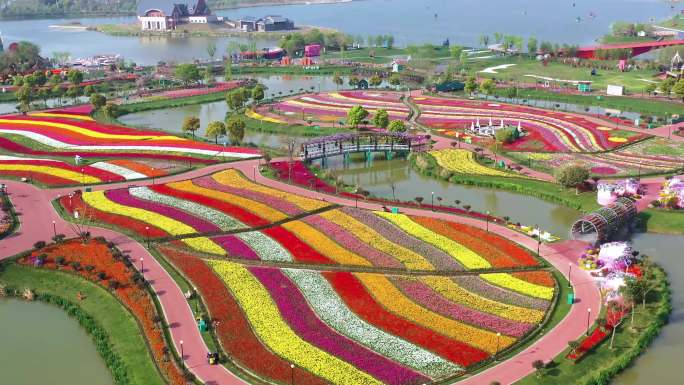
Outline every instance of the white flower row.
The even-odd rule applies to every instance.
[[[247,243],[259,256],[261,260],[269,261],[288,262],[293,262],[293,258],[290,253],[277,242],[265,234],[258,231],[250,232],[237,234],[237,237]]]
[[[134,171],[124,167],[109,163],[105,162],[92,163],[91,167],[106,171],[120,176],[127,180],[144,179],[149,177],[144,174]]]
[[[236,220],[230,216],[224,213],[214,209],[191,201],[180,199],[170,196],[158,193],[146,187],[136,187],[130,189],[130,194],[140,199],[148,200],[184,210],[190,213],[198,216],[214,224],[224,231],[228,231],[237,229],[246,228],[244,224]]]
[[[284,273],[294,281],[318,316],[333,329],[380,354],[433,378],[439,378],[463,370],[459,366],[448,361],[429,351],[379,329],[363,320],[347,307],[326,279],[316,272],[297,269],[283,269]]]
[[[32,158],[18,157],[6,155],[0,155],[0,161],[43,161],[52,162],[63,163],[62,161],[53,159],[41,158]]]
[[[0,133],[6,133],[20,135],[52,147],[63,149],[68,148],[87,151],[126,150],[152,151],[159,152],[170,152],[187,153],[219,157],[240,158],[250,158],[257,157],[259,154],[225,151],[218,151],[186,147],[149,146],[129,145],[83,145],[71,144],[60,141],[42,134],[29,131],[25,131],[16,129],[0,129]]]

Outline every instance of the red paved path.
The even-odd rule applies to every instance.
[[[139,266],[139,257],[145,257],[145,274],[158,296],[168,322],[172,326],[170,332],[177,347],[180,340],[184,341],[184,356],[186,363],[193,373],[205,383],[215,385],[245,384],[245,382],[223,367],[206,365],[205,358],[207,348],[195,324],[194,316],[180,289],[169,275],[144,247],[132,239],[114,231],[91,227],[91,233],[95,236],[101,235],[111,240],[137,260],[136,266]],[[538,359],[549,361],[565,349],[568,341],[577,339],[585,332],[587,319],[587,308],[595,309],[591,314],[591,324],[595,321],[600,304],[600,297],[598,289],[589,275],[580,269],[574,269],[570,279],[575,291],[577,302],[566,317],[554,328],[521,353],[473,377],[459,381],[459,384],[487,384],[493,381],[509,384],[522,378],[533,371],[531,363]],[[13,255],[30,248],[37,240],[47,240],[53,235],[52,220],[56,223],[58,233],[75,235],[69,224],[59,217],[50,204],[51,200],[74,189],[42,190],[27,184],[10,181],[1,181],[7,184],[10,197],[20,216],[22,224],[17,233],[0,242],[0,259]],[[541,254],[567,277],[569,263],[575,262],[586,245],[578,242],[569,241],[551,245],[542,245]],[[342,205],[353,206],[355,201],[311,191],[267,178],[256,173],[256,182],[285,191]],[[253,177],[258,161],[251,160],[228,164],[215,165],[183,174],[157,179],[157,183],[176,181],[208,174],[222,169],[233,168],[240,169],[247,177]],[[445,219],[484,228],[486,223],[472,218],[416,209],[403,208],[402,213]],[[537,244],[535,240],[502,226],[490,224],[490,229],[532,250],[536,250]],[[372,210],[382,210],[381,205],[361,201],[359,207]],[[93,189],[108,189],[127,186],[132,183],[122,183],[117,185],[97,186]],[[135,185],[149,185],[152,181],[140,181]]]

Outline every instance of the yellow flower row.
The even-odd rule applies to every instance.
[[[213,179],[222,184],[237,188],[242,188],[265,194],[280,199],[284,200],[297,206],[306,211],[310,211],[329,206],[327,202],[312,199],[270,188],[253,182],[244,177],[238,170],[230,169],[213,175]]]
[[[368,273],[356,273],[357,277],[369,290],[376,300],[389,310],[402,317],[447,336],[493,354],[497,352],[497,338],[496,333],[465,324],[443,316],[420,306],[408,298],[383,275]],[[505,348],[515,343],[516,338],[501,335],[499,349]]]
[[[512,176],[511,174],[498,170],[483,166],[475,161],[473,152],[461,149],[444,149],[446,150],[431,151],[430,153],[436,160],[440,166],[450,171],[463,174],[469,174],[491,176],[495,176],[508,177]]]
[[[388,220],[409,234],[442,250],[450,255],[468,269],[477,269],[490,268],[491,264],[476,253],[462,245],[448,238],[434,232],[424,227],[413,221],[405,215],[382,212],[376,212],[377,215]]]
[[[77,183],[92,184],[102,182],[99,178],[92,176],[83,174],[69,170],[57,167],[33,165],[11,164],[0,164],[0,171],[21,171],[45,174],[73,181]]]
[[[142,209],[121,205],[108,199],[103,191],[95,191],[97,192],[83,193],[82,198],[88,205],[98,210],[132,218],[148,223],[165,231],[173,236],[192,234],[196,233],[193,228],[183,223],[157,213]],[[225,250],[221,247],[206,237],[198,237],[181,240],[188,246],[198,251],[212,254],[225,255]]]
[[[271,350],[285,359],[334,384],[383,385],[380,381],[342,360],[312,345],[301,338],[287,325],[265,287],[245,268],[232,262],[211,260],[206,262],[213,268],[226,284],[237,300],[252,328],[264,344]]]
[[[532,323],[540,323],[544,316],[544,312],[538,310],[525,308],[496,301],[479,295],[463,288],[450,278],[444,277],[431,276],[429,277],[420,278],[423,282],[431,287],[442,296],[451,301],[477,310],[519,322]]]
[[[371,262],[341,246],[322,233],[305,223],[300,221],[292,221],[282,225],[282,227],[296,235],[300,239],[305,242],[320,253],[340,264],[346,265],[365,266],[372,266]]]
[[[239,206],[258,215],[263,218],[272,222],[283,220],[288,218],[288,216],[280,211],[276,210],[265,204],[241,197],[237,195],[209,189],[193,184],[192,181],[182,181],[168,184],[168,187],[181,191],[198,194],[204,196]]]
[[[94,121],[96,120],[87,115],[72,114],[64,113],[59,113],[39,112],[31,113],[30,116],[41,117],[48,117],[65,118],[77,120],[90,121]]]
[[[481,274],[480,277],[495,285],[534,297],[549,300],[553,298],[554,288],[537,285],[517,278],[507,273],[489,273],[487,274]]]
[[[183,141],[187,139],[169,135],[138,135],[112,134],[96,131],[81,127],[72,124],[49,122],[36,120],[12,119],[0,119],[0,124],[24,125],[41,126],[61,129],[89,137],[103,139],[126,140],[172,140]]]
[[[387,254],[397,259],[405,266],[410,269],[425,270],[434,270],[434,266],[422,256],[400,245],[393,243],[374,230],[354,218],[339,210],[333,210],[320,214],[323,218],[338,225],[347,230],[363,242],[374,248]]]
[[[253,119],[260,120],[273,123],[282,124],[287,124],[286,122],[275,118],[264,116],[251,109],[248,109],[245,113],[246,116]]]

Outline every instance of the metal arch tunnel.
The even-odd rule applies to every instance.
[[[585,241],[595,245],[607,241],[636,216],[637,212],[635,201],[626,197],[620,197],[613,203],[596,211],[586,215],[573,224],[571,231],[572,239]]]
[[[577,50],[577,57],[585,59],[596,59],[596,53],[600,50],[614,50],[627,49],[631,50],[630,57],[634,57],[653,50],[667,47],[684,45],[684,40],[666,40],[662,41],[644,42],[634,43],[616,44],[582,47]]]
[[[427,147],[430,137],[426,135],[411,135],[403,133],[379,133],[363,132],[361,133],[347,133],[317,138],[306,142],[301,145],[300,155],[304,161],[310,161],[316,159],[325,158],[338,155],[361,152],[381,152],[404,151],[408,152],[417,151],[424,151]]]

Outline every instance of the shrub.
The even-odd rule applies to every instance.
[[[103,271],[101,271],[97,273],[97,278],[100,280],[105,280],[106,278],[107,277],[105,272]]]
[[[565,187],[575,187],[581,184],[589,178],[590,174],[589,170],[584,166],[575,164],[571,164],[558,168],[554,175],[556,182]]]
[[[62,266],[66,265],[65,264],[65,258],[62,256],[55,258],[55,260],[57,265]]]
[[[41,249],[45,247],[46,246],[46,242],[44,241],[38,241],[34,243],[34,249]]]

